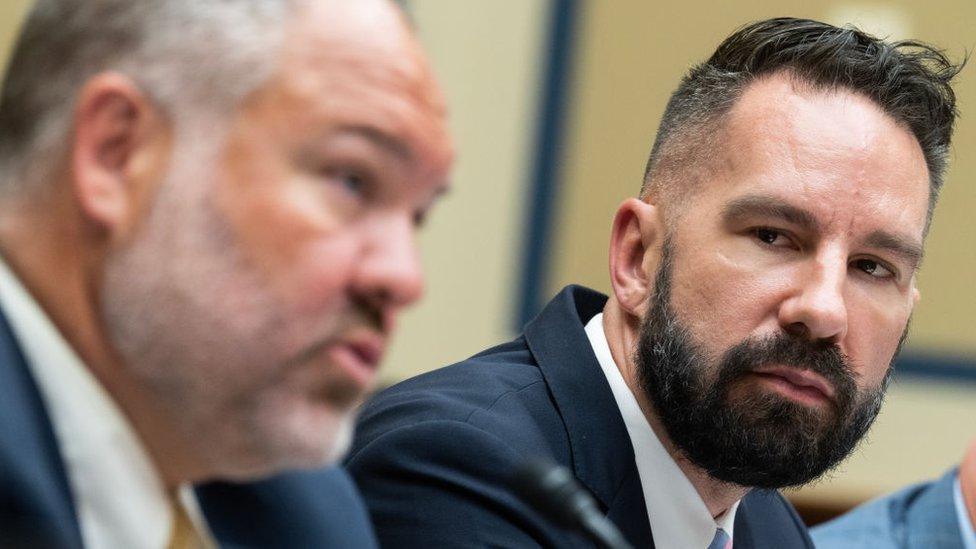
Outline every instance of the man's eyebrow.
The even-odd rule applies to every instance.
[[[915,270],[921,262],[923,255],[923,245],[910,237],[879,230],[869,234],[865,241],[866,246],[874,248],[882,249],[899,256],[910,265],[911,270]]]
[[[811,231],[819,229],[820,225],[816,218],[809,212],[776,197],[757,195],[748,195],[736,199],[725,206],[722,212],[722,220],[728,224],[747,217],[760,217],[775,218]]]
[[[408,162],[412,161],[414,156],[413,150],[402,141],[389,133],[370,125],[346,125],[338,127],[338,133],[359,136],[371,142],[375,145],[389,152],[403,160]]]

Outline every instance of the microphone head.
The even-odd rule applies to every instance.
[[[582,518],[588,512],[595,511],[597,507],[591,496],[582,488],[568,469],[542,459],[534,459],[526,462],[515,471],[511,485],[519,495],[536,510],[542,513],[547,519],[564,528],[578,528]]]

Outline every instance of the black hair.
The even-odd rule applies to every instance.
[[[785,71],[817,89],[846,89],[868,96],[900,124],[909,129],[918,141],[924,154],[930,176],[930,215],[942,185],[947,164],[954,122],[958,115],[955,97],[950,82],[966,63],[953,64],[941,50],[919,41],[911,40],[887,42],[851,26],[841,28],[813,20],[783,17],[751,23],[739,29],[721,43],[710,58],[689,71],[671,97],[664,114],[645,171],[642,196],[656,183],[651,183],[666,169],[678,168],[689,159],[688,153],[695,152],[690,158],[701,157],[701,146],[749,84],[762,76]]]

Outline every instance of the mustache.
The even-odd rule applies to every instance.
[[[383,308],[379,305],[363,299],[358,299],[352,303],[352,307],[345,323],[347,328],[367,328],[380,334],[387,335],[391,331],[391,327],[386,325]]]
[[[352,332],[363,328],[381,335],[385,337],[389,335],[390,328],[385,324],[383,311],[379,307],[364,301],[360,301],[353,304],[352,308],[342,316],[339,326],[332,328],[331,333],[316,340],[297,354],[289,358],[286,362],[291,365],[298,365],[312,359],[328,347]]]
[[[778,365],[799,370],[808,370],[823,377],[835,390],[835,404],[841,412],[849,411],[853,405],[857,390],[856,381],[857,375],[848,358],[835,343],[824,341],[814,341],[795,337],[783,333],[761,339],[747,339],[729,349],[725,354],[720,364],[718,386],[725,386],[765,366]]]

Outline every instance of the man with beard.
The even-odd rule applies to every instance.
[[[370,387],[398,313],[421,296],[423,280],[414,239],[423,217],[444,189],[452,153],[440,94],[407,20],[390,0],[39,0],[30,13],[8,68],[0,107],[0,547],[209,547],[212,533],[221,544],[273,547],[368,547],[374,543],[363,508],[348,477],[338,470],[290,474],[251,485],[217,484],[192,492],[194,482],[259,480],[292,468],[313,469],[337,460],[349,445],[353,410]]]
[[[622,203],[613,221],[609,267],[612,290],[609,298],[579,286],[563,290],[516,340],[390,389],[365,407],[347,464],[368,503],[381,543],[394,547],[588,547],[580,536],[554,525],[519,499],[510,485],[511,474],[527,459],[540,456],[569,468],[635,548],[811,547],[801,520],[775,489],[810,482],[848,455],[877,414],[890,370],[918,296],[915,278],[930,217],[943,177],[956,109],[949,82],[959,69],[934,48],[916,42],[889,44],[852,28],[842,29],[814,21],[780,18],[747,25],[724,41],[709,60],[688,72],[669,102],[650,156],[641,194]]]

